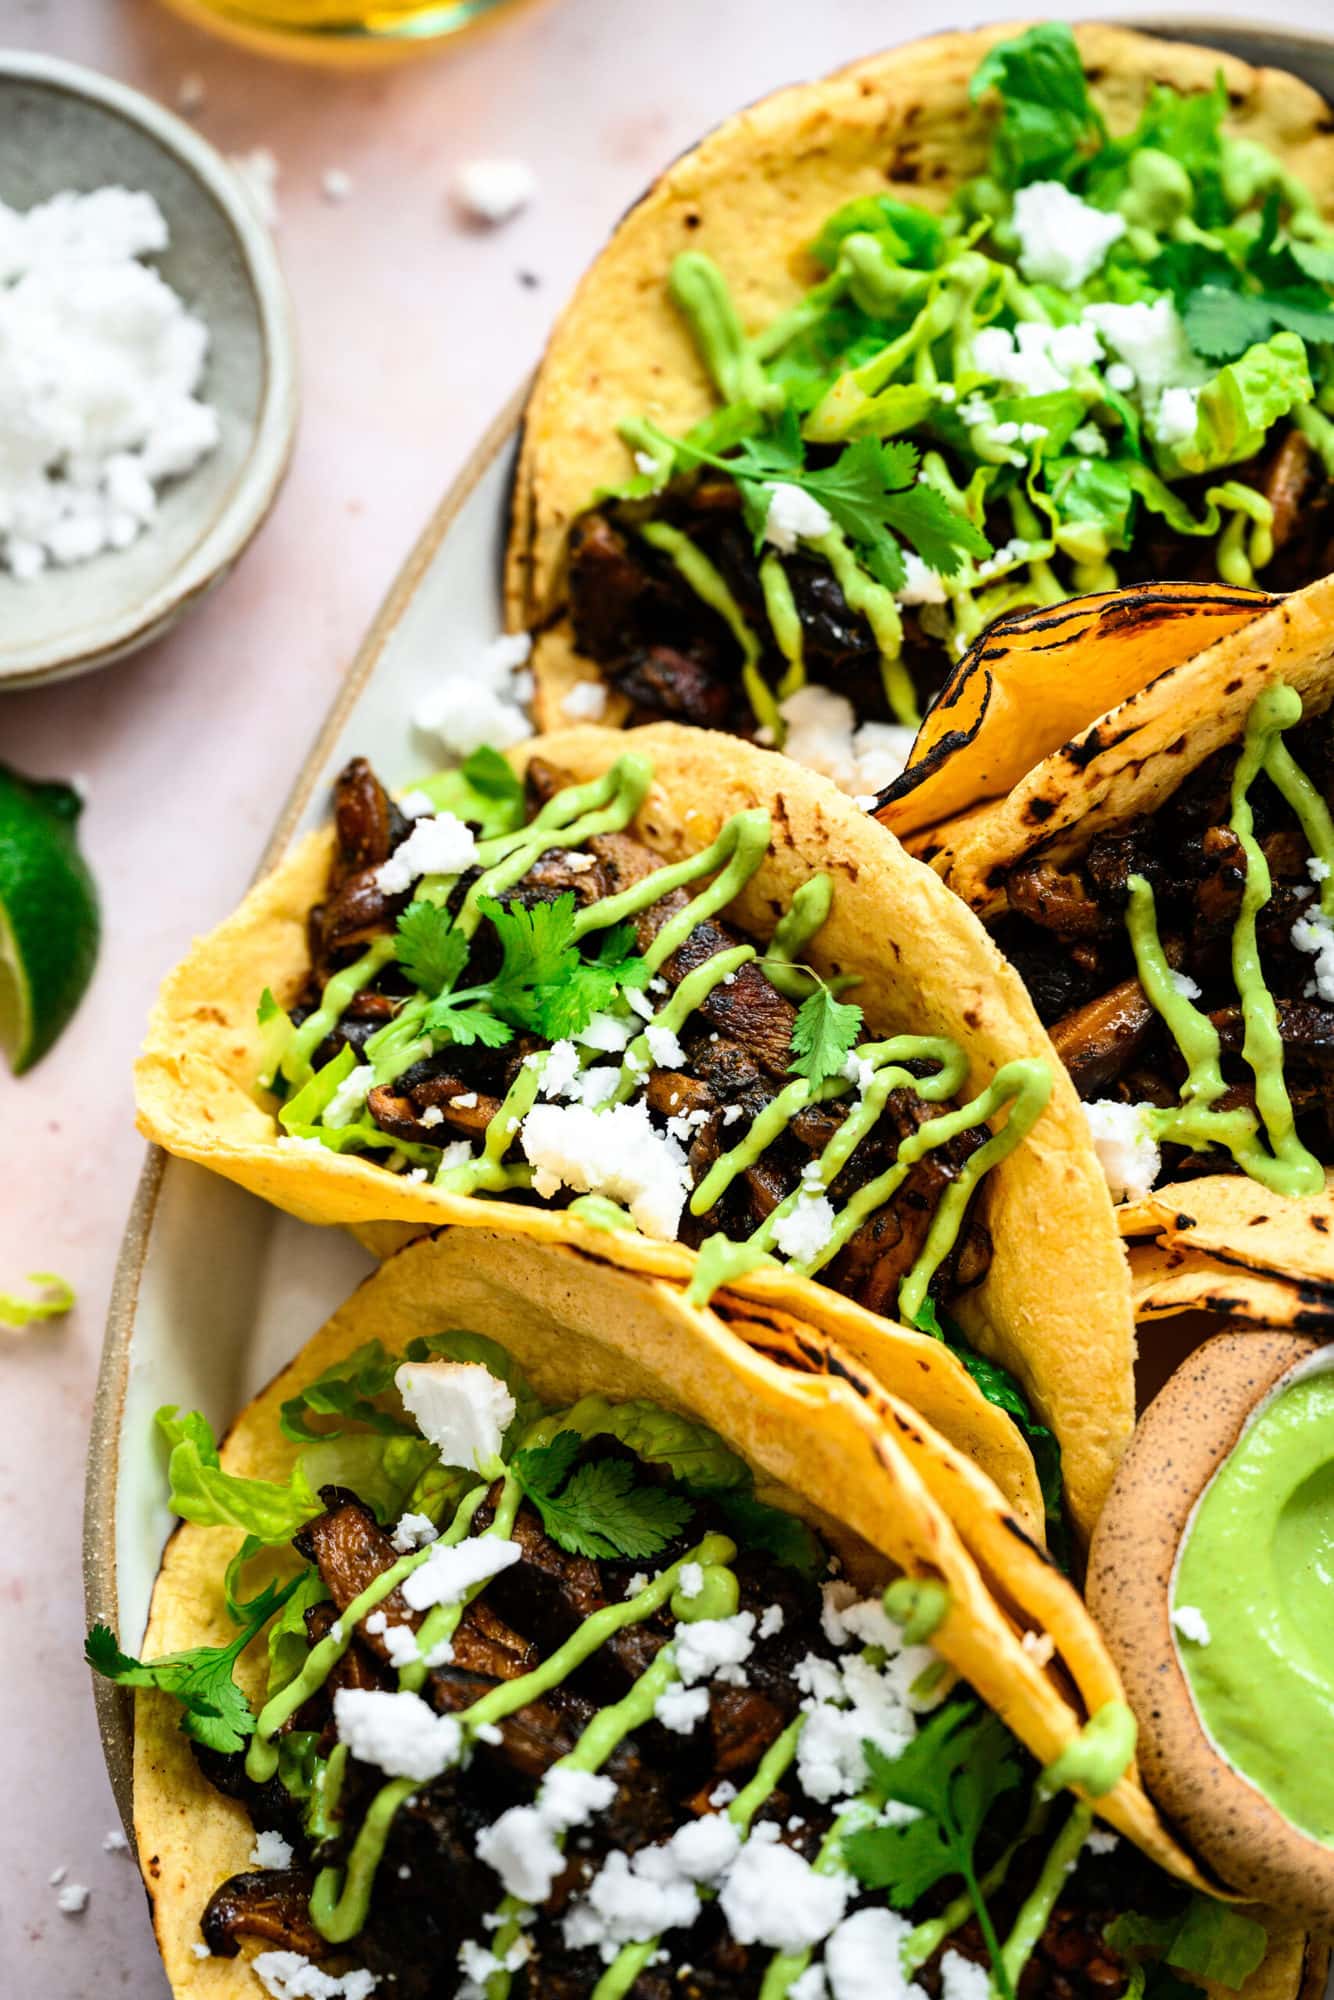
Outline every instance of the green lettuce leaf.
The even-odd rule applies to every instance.
[[[483,838],[517,830],[525,821],[525,804],[522,781],[499,752],[485,745],[471,754],[458,769],[432,776],[412,788],[426,794],[437,812],[448,811],[476,827]]]
[[[288,1541],[304,1523],[323,1511],[318,1498],[298,1463],[287,1485],[228,1474],[221,1469],[215,1437],[206,1419],[197,1411],[180,1416],[173,1405],[158,1410],[155,1420],[170,1448],[168,1471],[170,1486],[169,1505],[176,1514],[195,1523],[236,1525],[265,1546]]]
[[[1081,60],[1069,25],[1057,22],[1038,25],[990,50],[971,79],[970,94],[975,101],[994,88],[1000,97],[1000,117],[992,140],[990,172],[1001,188],[1012,190],[1031,181],[1068,179],[1075,166],[1106,136],[1103,121],[1091,103]]]
[[[362,1432],[341,1435],[309,1447],[301,1456],[297,1472],[316,1494],[326,1486],[346,1487],[372,1508],[383,1526],[399,1520],[420,1480],[439,1462],[435,1448],[419,1436],[385,1436]]]
[[[712,1430],[696,1420],[642,1399],[612,1404],[602,1395],[589,1395],[547,1422],[552,1430],[576,1433],[581,1440],[604,1434],[615,1438],[648,1464],[662,1466],[691,1493],[698,1495],[748,1493],[753,1482],[749,1468]]]
[[[312,1567],[305,1570],[296,1581],[296,1585],[269,1631],[267,1641],[269,1660],[267,1698],[271,1698],[294,1679],[301,1670],[309,1651],[304,1615],[307,1609],[330,1598],[331,1594],[318,1571]]]
[[[1246,460],[1260,450],[1272,425],[1294,408],[1312,401],[1313,389],[1305,347],[1298,335],[1284,331],[1248,349],[1237,361],[1221,369],[1200,391],[1196,429],[1193,438],[1175,446],[1166,458],[1184,473],[1196,474]]]
[[[318,1442],[343,1435],[343,1429],[323,1430],[311,1428],[306,1414],[325,1417],[338,1416],[386,1435],[415,1435],[415,1426],[397,1410],[384,1411],[372,1400],[391,1392],[399,1358],[388,1353],[379,1339],[372,1339],[326,1370],[280,1408],[280,1428],[284,1436],[302,1442]]]

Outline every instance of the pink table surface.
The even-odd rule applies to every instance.
[[[33,775],[80,775],[89,790],[83,836],[105,900],[106,938],[93,992],[54,1055],[19,1085],[0,1071],[0,1290],[37,1268],[64,1272],[80,1296],[67,1321],[0,1338],[3,1422],[0,1456],[0,1730],[6,1806],[0,1828],[0,1961],[5,1989],[63,2000],[166,1993],[132,1863],[100,1846],[115,1821],[83,1667],[79,1531],[85,1441],[103,1321],[119,1238],[143,1151],[132,1124],[130,1064],[155,983],[196,932],[222,916],[246,885],[275,814],[342,671],[415,534],[490,417],[536,361],[552,315],[612,223],[660,165],[736,104],[943,21],[900,0],[667,0],[549,0],[469,49],[403,70],[350,79],[243,56],[132,0],[0,0],[0,44],[50,52],[108,71],[173,105],[187,73],[206,86],[196,123],[224,151],[271,147],[281,166],[279,245],[298,307],[305,411],[294,465],[275,512],[228,584],[171,638],[98,677],[0,700],[0,757]],[[473,156],[511,153],[533,164],[541,193],[528,213],[496,232],[468,230],[451,212],[446,193],[453,166]],[[47,1876],[61,1864],[93,1893],[83,1917],[61,1916]],[[1327,28],[1326,0],[1279,0],[1266,24]],[[350,199],[335,207],[320,192],[327,168],[352,176]],[[1000,18],[1019,9],[983,3],[967,12]],[[1209,14],[1178,0],[1174,15]]]

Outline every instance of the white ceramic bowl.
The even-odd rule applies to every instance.
[[[153,194],[169,222],[170,248],[153,261],[166,280],[210,328],[211,346],[202,392],[221,417],[221,444],[194,472],[164,488],[155,525],[128,548],[65,568],[51,568],[26,584],[0,568],[0,690],[26,687],[107,666],[164,632],[226,574],[264,518],[279,488],[290,455],[297,415],[296,358],[291,310],[276,254],[246,190],[221,156],[186,125],[147,98],[91,71],[41,56],[0,52],[0,201],[23,210],[67,187],[87,191],[112,182]]]

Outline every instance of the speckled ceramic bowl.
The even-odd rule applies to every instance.
[[[164,632],[228,572],[272,505],[290,455],[297,414],[296,357],[290,306],[273,246],[244,188],[223,159],[187,126],[145,97],[97,74],[41,56],[0,52],[0,200],[23,210],[68,187],[84,192],[112,182],[153,194],[168,219],[171,246],[154,262],[170,286],[208,323],[212,342],[202,391],[221,419],[221,444],[193,473],[163,489],[155,526],[129,547],[22,583],[0,568],[0,690],[26,687],[106,666]]]
[[[1334,1364],[1334,1351],[1310,1336],[1273,1331],[1218,1334],[1197,1350],[1172,1377],[1144,1414],[1118,1471],[1090,1548],[1086,1595],[1122,1676],[1139,1725],[1139,1760],[1149,1791],[1222,1881],[1238,1892],[1298,1918],[1327,1938],[1334,1934],[1334,1850],[1298,1830],[1216,1751],[1201,1722],[1181,1663],[1170,1620],[1171,1595],[1179,1546],[1201,1495],[1257,1408],[1300,1366]],[[1328,1746],[1312,1744],[1312,1756],[1328,1755]]]

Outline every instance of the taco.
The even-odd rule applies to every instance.
[[[498,756],[479,756],[394,804],[362,760],[338,780],[334,830],[309,837],[164,984],[137,1073],[144,1133],[309,1220],[357,1225],[486,1224],[584,1247],[709,1291],[721,1281],[837,1334],[893,1386],[924,1368],[945,1401],[926,1413],[966,1447],[959,1422],[981,1431],[983,1399],[938,1339],[940,1311],[955,1315],[972,1345],[1013,1372],[1062,1447],[1071,1514],[1087,1530],[1133,1420],[1133,1335],[1126,1272],[1083,1118],[1018,981],[956,899],[825,781],[755,747],[662,724],[634,736],[589,727],[525,745],[526,788]]]
[[[1165,672],[1036,764],[1005,796],[933,831],[919,847],[977,913],[1022,976],[1081,1097],[1116,1201],[1123,1235],[1147,1245],[1137,1290],[1158,1309],[1212,1280],[1238,1311],[1273,1324],[1276,1292],[1287,1285],[1285,1322],[1327,1326],[1334,1275],[1334,1066],[1334,820],[1334,584],[1326,580],[1264,611],[1239,630]],[[1078,673],[1078,644],[1063,663]]]
[[[778,94],[732,118],[669,168],[620,225],[556,328],[525,421],[509,562],[510,623],[534,631],[539,722],[672,719],[759,736],[833,776],[854,795],[877,793],[901,770],[914,729],[961,654],[999,614],[1162,578],[1288,591],[1331,570],[1333,436],[1326,410],[1334,313],[1334,136],[1323,100],[1293,76],[1109,26],[1047,24],[936,35]]]
[[[1296,1996],[1307,1954],[1301,1933],[1219,1902],[1141,1790],[1122,1688],[1078,1597],[1026,1541],[985,1479],[831,1344],[821,1376],[798,1377],[750,1345],[746,1322],[688,1306],[678,1289],[556,1246],[482,1232],[444,1231],[390,1258],[239,1419],[220,1452],[203,1417],[163,1410],[176,1529],[154,1592],[141,1663],[102,1626],[89,1635],[91,1664],[137,1693],[133,1818],[165,1966],[178,2000],[231,1995],[553,2000],[877,1993],[897,1960],[919,1994],[1025,1991],[1059,2000],[1144,1991],[1143,1954],[1256,1995]],[[1003,1585],[987,1573],[1003,1542]]]

